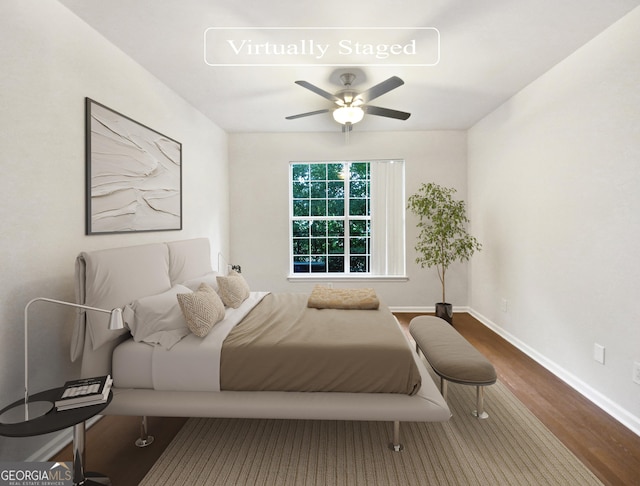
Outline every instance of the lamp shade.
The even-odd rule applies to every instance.
[[[333,117],[338,123],[345,124],[349,123],[354,124],[362,120],[364,115],[363,109],[359,107],[348,106],[344,106],[337,109],[333,111]]]
[[[108,329],[113,330],[124,329],[124,324],[123,317],[121,308],[115,308],[110,311],[110,315]]]

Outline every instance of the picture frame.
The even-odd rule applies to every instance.
[[[182,144],[175,140],[87,97],[85,101],[86,121],[86,235],[182,230]]]

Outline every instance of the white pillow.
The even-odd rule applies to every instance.
[[[195,278],[187,281],[182,284],[187,287],[191,290],[195,292],[203,283],[214,289],[217,293],[218,289],[217,277],[223,275],[218,272],[213,271],[200,277]]]
[[[182,285],[176,285],[168,291],[136,300],[124,308],[123,318],[130,330],[136,342],[143,342],[154,345],[159,345],[168,350],[190,332],[178,302],[177,295],[192,292],[188,288]]]

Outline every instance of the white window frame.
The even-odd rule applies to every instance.
[[[386,159],[385,160],[299,161],[290,162],[288,178],[289,196],[289,280],[319,281],[342,280],[406,280],[405,212],[406,204],[404,189],[404,159]],[[317,220],[339,219],[345,221],[345,269],[349,270],[350,266],[348,246],[349,242],[349,220],[368,219],[371,229],[369,237],[369,272],[316,272],[294,273],[293,234],[293,166],[297,164],[311,164],[356,163],[365,162],[370,164],[371,183],[370,196],[370,215],[365,217],[348,215],[349,184],[345,184],[345,215],[341,217],[316,217]],[[313,220],[314,216],[305,219]]]

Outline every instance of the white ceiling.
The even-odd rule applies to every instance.
[[[212,27],[385,27],[402,28],[407,40],[415,33],[406,27],[434,27],[440,32],[440,60],[435,66],[389,67],[373,59],[376,65],[359,67],[355,87],[364,90],[394,75],[401,77],[406,84],[374,100],[373,105],[412,112],[407,122],[370,115],[354,126],[354,130],[411,130],[466,129],[567,56],[640,4],[640,0],[332,0],[308,2],[304,0],[58,0],[123,51],[228,132],[319,131],[340,131],[340,127],[326,114],[286,121],[285,116],[331,107],[329,101],[293,83],[301,78],[331,93],[341,89],[334,66],[301,66],[298,61],[292,66],[209,66],[204,57],[205,31]],[[334,43],[350,34],[346,31],[301,31],[300,38],[315,40],[320,43]]]

